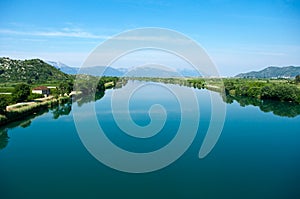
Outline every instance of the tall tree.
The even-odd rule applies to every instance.
[[[12,94],[14,99],[14,101],[18,102],[22,102],[27,100],[29,95],[30,95],[31,91],[30,86],[27,84],[21,83],[23,84],[20,84],[16,85],[16,86]]]
[[[8,105],[8,101],[6,97],[4,95],[0,95],[0,114],[5,114],[6,110],[6,106]]]
[[[295,78],[295,82],[298,83],[300,83],[300,75],[297,75]]]

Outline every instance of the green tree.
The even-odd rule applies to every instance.
[[[51,95],[52,95],[57,99],[58,99],[60,92],[59,94],[58,88],[51,88],[50,91]]]
[[[236,87],[235,86],[233,82],[229,80],[225,80],[227,81],[224,81],[224,84],[225,90],[228,94],[230,90],[235,90]]]
[[[23,84],[20,84],[16,85],[14,90],[12,94],[13,96],[14,101],[18,102],[22,102],[27,100],[29,95],[30,95],[31,91],[30,86],[27,84],[21,83]]]
[[[73,83],[71,82],[61,82],[58,87],[58,90],[59,94],[63,94],[62,95],[66,94],[70,94],[73,89]]]
[[[261,98],[264,99],[271,99],[273,96],[273,90],[271,86],[264,86],[261,90]]]
[[[0,114],[5,114],[6,112],[6,106],[9,104],[7,99],[4,95],[0,95]]]
[[[295,78],[295,82],[298,83],[300,83],[300,75],[297,75]]]

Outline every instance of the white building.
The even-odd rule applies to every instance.
[[[49,96],[50,92],[50,89],[48,87],[44,86],[40,86],[32,89],[32,93],[42,94],[46,96]]]

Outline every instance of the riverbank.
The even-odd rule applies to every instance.
[[[47,109],[53,107],[71,100],[72,96],[75,95],[79,95],[83,93],[82,91],[73,91],[68,95],[64,95],[57,98],[53,96],[42,98],[35,99],[29,102],[22,102],[15,104],[7,106],[6,107],[4,114],[0,114],[0,126],[22,119],[27,116],[31,114],[35,114],[40,111],[44,109]],[[113,88],[116,84],[116,79],[112,77],[109,77],[101,81],[102,87],[105,91],[105,89]],[[101,97],[105,94],[103,92],[103,94],[99,96]]]
[[[0,125],[4,125],[21,119],[31,114],[34,114],[39,111],[43,109],[47,109],[58,105],[66,102],[70,100],[70,96],[62,96],[58,98],[56,98],[53,96],[48,96],[50,97],[36,99],[30,102],[26,102],[18,103],[13,105],[7,106],[5,115],[0,115]]]

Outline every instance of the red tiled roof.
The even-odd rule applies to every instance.
[[[47,90],[50,89],[45,86],[39,86],[32,89],[33,90]]]

